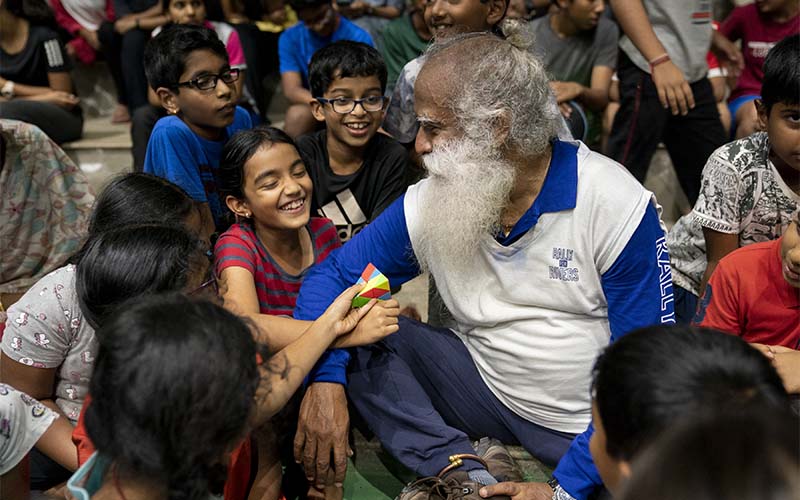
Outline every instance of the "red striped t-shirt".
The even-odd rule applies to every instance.
[[[218,276],[225,269],[231,267],[241,267],[253,273],[259,303],[260,313],[274,315],[292,315],[301,284],[308,269],[303,270],[299,275],[292,275],[281,269],[258,238],[252,226],[240,223],[234,225],[220,236],[215,246],[215,268]],[[307,226],[313,244],[315,265],[325,259],[330,252],[341,245],[334,225],[329,219],[312,217]]]

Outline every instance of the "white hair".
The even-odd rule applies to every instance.
[[[487,32],[457,35],[434,43],[428,50],[424,70],[442,65],[447,67],[449,79],[453,84],[451,109],[456,117],[458,126],[468,138],[475,140],[487,138],[487,131],[497,133],[502,120],[509,120],[506,124],[509,128],[505,143],[523,155],[541,155],[557,135],[561,120],[556,107],[552,105],[553,98],[546,71],[542,63],[532,52],[533,34],[525,24],[515,20],[504,20],[502,27],[506,39]]]

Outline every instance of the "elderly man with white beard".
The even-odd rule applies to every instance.
[[[457,487],[463,498],[480,498],[478,490],[496,481],[483,462],[454,455],[475,455],[470,439],[488,435],[510,445],[518,443],[546,464],[557,464],[553,482],[527,486],[525,498],[587,498],[601,482],[588,450],[591,427],[590,374],[595,358],[606,345],[635,328],[674,321],[669,261],[657,201],[622,166],[578,143],[558,140],[559,115],[547,104],[551,96],[544,67],[529,51],[526,38],[514,34],[506,40],[486,33],[457,36],[432,45],[415,85],[415,107],[421,127],[415,142],[429,174],[345,246],[307,274],[294,311],[297,319],[313,319],[372,262],[396,286],[426,271],[432,275],[458,326],[450,331],[401,318],[399,332],[374,345],[349,351],[330,351],[317,368],[302,406],[295,451],[312,479],[328,468],[332,451],[337,473],[345,456],[348,419],[344,392],[388,452],[420,476],[441,476],[424,484]],[[406,490],[400,498],[429,498],[419,487]],[[330,432],[309,432],[322,419]]]

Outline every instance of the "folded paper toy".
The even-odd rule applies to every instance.
[[[366,285],[352,301],[352,307],[361,307],[367,304],[370,300],[374,298],[380,301],[383,301],[391,299],[390,285],[387,277],[382,274],[371,262],[362,273],[357,283],[358,284],[366,283]]]

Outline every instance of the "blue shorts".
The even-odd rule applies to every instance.
[[[733,139],[735,136],[737,128],[736,118],[736,114],[739,109],[744,105],[748,103],[757,99],[761,99],[761,95],[743,95],[733,100],[728,102],[728,105],[731,116],[730,138]]]
[[[735,123],[736,114],[739,108],[743,105],[749,102],[757,99],[761,99],[761,95],[743,95],[733,100],[728,102],[729,111],[731,112],[732,123]]]

